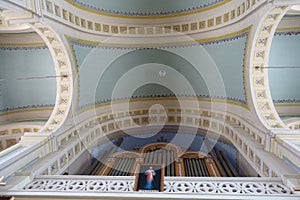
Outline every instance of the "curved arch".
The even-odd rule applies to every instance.
[[[268,66],[269,55],[272,41],[277,27],[282,18],[291,6],[275,6],[270,7],[259,23],[253,41],[250,59],[249,69],[250,87],[253,103],[257,114],[260,120],[266,128],[283,128],[287,129],[287,127],[280,118],[274,106],[270,91],[268,77],[268,69],[265,68]]]
[[[210,127],[200,127],[201,131],[210,131],[210,136],[214,137],[220,134],[226,139],[243,155],[245,159],[247,159],[254,169],[262,176],[272,176],[269,174],[264,174],[262,166],[262,162],[266,163],[271,172],[273,170],[278,174],[282,173],[281,171],[277,171],[277,169],[272,167],[272,163],[270,163],[262,157],[260,155],[263,150],[262,145],[258,144],[253,144],[247,148],[245,152],[245,144],[246,139],[249,139],[248,136],[243,135],[239,135],[239,129],[236,129],[236,126],[229,123],[230,124],[224,124],[225,129],[220,130],[214,129],[216,130],[210,130]],[[154,144],[149,144],[140,149],[139,154],[147,153],[145,152],[153,147],[157,147],[168,148],[174,150],[175,157],[182,157],[186,154],[181,152],[181,150],[175,145],[168,143],[156,143]],[[187,130],[192,127],[191,131],[195,128],[199,128],[199,127],[194,125],[185,123],[184,125]],[[111,134],[116,133],[112,130],[111,133],[106,133],[106,135],[101,135],[94,140],[97,140],[103,137],[106,137]],[[216,118],[210,123],[216,123],[223,124],[223,123],[220,119]],[[209,120],[209,117],[202,116],[204,120]],[[206,154],[205,158],[210,158],[210,156]],[[128,129],[134,128],[131,125]],[[259,158],[260,165],[257,164]],[[225,130],[228,129],[228,131]]]
[[[184,153],[179,155],[180,158],[192,158],[190,157],[195,158],[205,158],[210,157],[210,155],[199,152],[186,152]]]
[[[93,1],[75,0],[67,0],[65,1],[75,7],[85,11],[105,16],[108,16],[124,18],[130,18],[137,17],[142,18],[165,17],[169,17],[184,16],[198,13],[216,8],[226,4],[233,0],[223,0],[204,2],[198,1],[189,2],[185,2],[189,5],[184,6],[178,2],[174,1],[165,2],[164,1],[165,5],[160,5],[161,2],[157,1],[145,1],[141,3],[140,1],[135,2],[131,1],[127,2],[127,5],[120,5],[120,8],[116,8],[115,4],[119,4],[123,1],[114,1],[109,4],[102,0],[94,2]],[[136,11],[132,10],[132,5],[134,5]]]
[[[221,110],[211,113],[216,117],[211,117],[209,113],[205,114],[207,110],[206,109],[202,109],[197,112],[185,112],[181,119],[184,130],[190,132],[196,129],[200,131],[198,134],[204,132],[215,138],[221,135],[234,146],[256,171],[256,172],[262,176],[270,176],[277,177],[286,174],[292,174],[296,172],[286,165],[286,167],[278,167],[278,163],[281,162],[279,156],[271,159],[265,159],[272,155],[270,152],[265,151],[263,143],[265,143],[266,137],[262,130],[256,128],[254,123],[250,123],[242,118],[240,118],[236,115],[228,113],[225,113]],[[61,146],[61,150],[57,156],[53,159],[51,164],[40,161],[39,166],[41,166],[36,174],[41,174],[46,169],[50,169],[61,157],[68,156],[68,150],[72,149],[75,152],[76,156],[69,161],[70,164],[88,148],[95,146],[97,140],[104,139],[107,141],[107,137],[112,138],[111,136],[115,134],[116,137],[121,135],[115,133],[119,132],[119,130],[115,128],[110,130],[107,128],[109,124],[119,124],[124,124],[128,120],[128,116],[119,116],[117,123],[114,119],[97,120],[100,119],[110,113],[106,112],[99,116],[92,116],[81,122],[77,128],[75,126],[71,129],[65,131],[63,136],[68,140],[71,138],[68,138],[70,134],[74,135],[74,142],[68,143],[68,145]],[[141,133],[141,129],[137,129],[140,131],[133,131],[136,126],[131,122],[125,128],[125,130],[131,130],[133,134]],[[59,173],[67,169],[68,165],[59,166],[59,170],[55,172],[55,174]],[[90,138],[82,142],[79,137],[77,137],[79,129],[83,138]],[[141,118],[145,117],[144,113],[140,112],[134,117]],[[172,126],[177,125],[181,122],[172,122],[165,124]],[[178,116],[176,112],[170,112],[170,116]],[[185,104],[184,110],[189,109],[188,104]],[[103,109],[106,110],[108,105],[104,105]],[[61,142],[66,140],[62,137],[60,137]],[[80,147],[83,143],[86,148]],[[138,109],[144,110],[143,106]],[[205,144],[211,146],[210,142]],[[151,129],[147,128],[145,130],[149,131]],[[221,119],[226,118],[225,122]],[[169,108],[173,108],[171,104]],[[120,101],[121,105],[124,102]]]
[[[139,158],[141,157],[139,153],[133,152],[118,152],[114,154],[110,157],[119,158],[126,157]]]
[[[147,153],[147,150],[150,150],[152,148],[161,148],[170,149],[174,151],[175,152],[175,156],[178,156],[180,153],[180,149],[176,146],[172,144],[162,143],[157,143],[153,144],[150,144],[143,147],[140,151],[140,153]]]
[[[92,10],[85,8],[74,2],[79,0],[57,1],[54,4],[53,0],[44,0],[46,7],[43,13],[48,17],[61,22],[78,30],[91,33],[98,35],[108,35],[112,36],[119,33],[123,36],[130,37],[136,35],[153,37],[155,35],[176,35],[177,31],[182,33],[189,34],[204,32],[209,30],[213,30],[230,25],[246,17],[256,9],[266,2],[266,0],[254,1],[256,0],[237,0],[233,1],[229,0],[225,0],[221,3],[200,10],[192,8],[185,11],[176,12],[167,14],[160,13],[152,13],[156,15],[149,15],[149,13],[145,13],[141,15],[134,14],[133,12],[120,13],[120,9],[117,14],[116,12],[100,13],[96,10]],[[152,26],[145,26],[144,20],[150,20]],[[162,24],[151,20],[155,18],[165,21]],[[216,11],[216,14],[212,15],[212,11]],[[195,8],[199,6],[199,4],[195,6]],[[62,14],[61,10],[65,10]],[[76,17],[74,14],[76,11]]]
[[[32,29],[36,31],[45,42],[50,51],[53,59],[57,80],[57,86],[55,106],[52,113],[50,117],[43,128],[38,132],[53,132],[60,128],[66,119],[68,115],[71,106],[71,102],[73,91],[73,85],[72,70],[68,54],[58,34],[49,26],[42,22],[37,22],[28,24]]]

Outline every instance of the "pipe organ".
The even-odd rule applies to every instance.
[[[203,158],[184,158],[183,161],[184,161],[185,175],[185,176],[192,177],[206,177],[210,176],[210,175],[206,167],[205,162]]]
[[[125,157],[121,158],[117,158],[114,163],[113,166],[110,171],[109,170],[107,176],[130,176],[131,174],[132,169],[134,165],[136,159],[134,158],[128,157]]]
[[[106,167],[106,164],[104,164],[104,161],[108,160],[111,154],[115,153],[120,146],[122,144],[123,140],[121,137],[116,143],[112,149],[104,151],[104,152],[97,160],[92,166],[89,173],[87,174],[94,175],[102,175],[102,170],[103,172]],[[107,163],[106,161],[105,163]]]
[[[145,152],[144,163],[147,164],[163,164],[165,167],[165,175],[168,176],[176,176],[175,169],[175,155],[174,150],[171,149],[161,148],[154,146],[153,148],[148,150]]]
[[[90,174],[92,175],[123,176],[131,176],[135,175],[138,164],[160,164],[164,166],[165,176],[176,176],[199,177],[217,177],[221,176],[225,177],[234,176],[238,176],[238,174],[224,152],[215,149],[211,151],[209,156],[198,152],[182,152],[181,148],[169,144],[158,143],[144,146],[138,153],[134,152],[120,152],[112,154],[107,153],[103,155],[106,159],[105,164],[99,163],[92,169]],[[105,160],[102,156],[101,161]]]
[[[224,152],[216,150],[213,149],[211,152],[212,157],[214,160],[219,170],[222,177],[238,177],[239,175],[236,171],[234,167],[233,167],[231,163],[224,153]]]

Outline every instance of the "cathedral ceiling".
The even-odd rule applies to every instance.
[[[249,109],[250,102],[246,85],[248,68],[246,60],[249,53],[248,43],[257,42],[249,40],[255,33],[251,32],[251,23],[247,18],[256,7],[250,7],[250,1],[241,2],[235,8],[228,6],[228,0],[197,0],[186,2],[174,0],[170,4],[160,1],[132,0],[126,4],[117,0],[106,1],[68,0],[74,6],[68,10],[64,6],[69,8],[69,4],[56,1],[46,0],[44,4],[45,21],[52,25],[58,23],[57,27],[51,27],[67,38],[69,53],[62,48],[55,52],[59,58],[71,58],[74,69],[78,76],[77,84],[73,85],[78,92],[78,96],[69,96],[76,105],[78,110],[89,107],[93,105],[116,100],[140,97],[167,97],[180,96],[215,100],[233,104]],[[0,65],[1,91],[1,109],[5,112],[36,108],[53,107],[56,92],[55,79],[36,79],[32,77],[42,77],[55,76],[51,55],[45,44],[35,43],[20,43],[18,39],[14,44],[0,42]],[[156,22],[165,16],[183,15],[203,10],[208,11],[203,18],[189,19],[184,18],[176,24],[162,24],[177,31],[191,35],[197,33],[205,35],[206,39],[197,41],[191,45],[175,45],[169,44],[165,47],[137,47],[133,45],[119,45],[107,47],[93,38],[97,37],[102,38],[110,34],[123,34],[122,30],[132,38],[143,36],[148,39],[152,34],[163,35],[159,27],[147,29],[143,27],[135,27],[134,23],[120,25],[115,23],[119,18],[108,18],[104,25],[96,13],[118,16],[143,16],[158,17]],[[271,52],[269,66],[299,66],[299,60],[296,52],[299,52],[299,35],[297,31],[290,31],[285,29],[282,33],[276,33]],[[286,101],[299,102],[300,98],[299,90],[298,71],[285,71],[288,67],[283,71],[269,70],[269,75],[272,97],[275,102]],[[120,91],[114,95],[115,86],[130,72],[134,71],[138,66],[145,70],[137,76],[128,76],[135,81],[148,81],[148,85],[142,84],[131,91]],[[53,32],[47,37],[47,42],[54,44],[58,41]],[[213,33],[225,30],[231,30],[231,35],[221,36]],[[278,16],[275,11],[275,15],[269,15],[265,22],[275,21]],[[224,13],[219,13],[210,8],[223,8],[219,6],[224,4]],[[218,74],[224,90],[218,90],[219,85],[215,78]],[[181,80],[187,80],[192,91],[185,88]],[[62,68],[67,68],[66,60],[59,60]],[[268,33],[272,26],[262,26],[262,30]],[[68,92],[73,84],[60,88]],[[259,59],[264,52],[259,51],[255,53]],[[59,110],[52,113],[69,113],[65,110]],[[248,23],[248,28],[242,27],[236,28],[237,24],[244,26]],[[68,102],[68,98],[62,98],[59,102]],[[295,14],[291,14],[285,18],[295,18]],[[41,32],[50,30],[39,27]],[[85,38],[80,37],[89,33],[93,33]],[[55,118],[51,123],[58,124]],[[69,29],[75,32],[73,36]],[[64,76],[67,79],[74,76]],[[176,71],[182,76],[177,76]]]
[[[77,69],[79,77],[78,84],[79,89],[78,108],[88,107],[97,104],[113,100],[136,98],[171,97],[175,96],[180,97],[190,97],[202,99],[212,99],[216,100],[227,101],[244,107],[248,106],[247,92],[245,88],[245,61],[247,53],[247,43],[250,28],[234,33],[229,36],[221,38],[212,38],[196,42],[192,44],[182,45],[175,44],[171,46],[143,48],[135,47],[111,47],[104,46],[95,42],[81,40],[74,38],[69,38],[69,42],[73,52],[73,56],[76,60]],[[135,81],[135,88],[130,88],[130,82],[126,82],[125,80]],[[159,72],[162,70],[166,72],[165,77],[160,77]],[[124,80],[128,86],[120,84],[120,80]],[[124,89],[120,92],[116,92],[119,86]],[[220,85],[224,87],[224,91],[220,91]],[[144,71],[140,73],[138,71],[143,68]],[[171,78],[176,76],[176,80]],[[180,74],[183,76],[176,75],[176,73]]]
[[[183,32],[187,30],[193,31],[193,23],[200,30],[208,29],[214,26],[223,26],[228,33],[227,20],[241,20],[257,6],[259,1],[255,1],[251,7],[249,1],[235,4],[229,0],[196,0],[185,2],[177,0],[167,0],[163,3],[159,0],[129,0],[124,3],[119,0],[106,1],[102,0],[68,0],[65,4],[58,1],[43,1],[45,6],[44,11],[49,18],[59,19],[63,25],[78,26],[87,33],[98,32],[91,36],[93,39],[81,37],[81,33],[76,33],[70,37],[61,30],[62,34],[67,36],[76,67],[79,76],[77,89],[79,93],[76,104],[79,109],[104,102],[122,98],[168,96],[180,95],[198,98],[203,98],[226,101],[244,107],[249,108],[248,92],[246,88],[246,63],[248,52],[248,41],[252,33],[250,25],[246,31],[242,26],[239,30],[235,27],[231,35],[221,36],[198,41],[192,45],[171,45],[161,48],[140,49],[131,44],[129,48],[118,45],[107,48],[99,43],[92,41],[96,36],[104,37],[100,31],[117,33],[117,37],[123,38],[121,34],[122,27],[115,26],[108,24],[98,24],[99,20],[95,13],[123,16],[139,16],[160,17],[191,13],[205,11],[205,15],[214,16],[214,18],[183,25],[169,26],[174,29],[179,27],[179,31]],[[193,94],[185,91],[172,91],[151,83],[143,89],[138,88],[130,95],[121,95],[113,96],[111,92],[119,78],[138,65],[147,64],[141,62],[139,58],[143,57],[156,64],[158,69],[162,65],[170,65],[162,58],[165,52],[177,55],[176,59],[169,59],[175,64],[171,67],[184,75],[191,83]],[[206,81],[201,74],[192,73],[194,69],[203,69],[207,63],[200,63],[205,58],[198,55],[202,51],[206,53],[220,74],[224,87],[224,94],[218,93],[212,94]],[[278,85],[278,78],[275,71],[270,71],[270,82],[273,100],[277,103],[282,101],[299,102],[298,92],[291,92],[286,96],[287,90],[280,89],[293,81],[291,88],[296,87],[299,83],[290,77],[296,76],[296,72],[289,76]],[[283,59],[277,60],[281,50],[295,44],[299,41],[298,35],[283,35],[290,40],[283,49],[280,44],[281,36],[278,32],[275,36],[270,57],[270,65],[295,65],[294,60],[287,57],[298,51],[297,47],[290,47],[294,50]],[[41,101],[36,103],[37,97],[27,101],[35,102],[30,105],[25,100],[23,104],[16,102],[21,98],[17,97],[12,101],[3,100],[3,109],[10,110],[21,109],[26,106],[53,107],[55,96],[49,101],[51,94],[55,94],[55,86],[53,91],[42,96]],[[132,37],[154,33],[143,28],[143,32],[132,33],[128,31],[132,24],[126,24],[125,33]],[[45,45],[36,53],[37,48],[33,47],[29,50],[35,57],[42,51],[48,51]],[[290,11],[285,18],[297,18],[298,14]],[[112,22],[125,19],[109,17],[105,20]],[[227,12],[222,16],[215,12],[222,8]],[[41,60],[49,60],[49,65],[53,65],[50,54],[47,59],[41,56]],[[193,67],[183,67],[182,62],[186,62]],[[205,39],[209,34],[206,32],[200,32]],[[22,57],[9,59],[16,61]],[[54,71],[45,73],[54,75]],[[1,51],[5,51],[5,47],[1,47]],[[183,16],[183,21],[189,19]],[[98,87],[100,83],[104,88]],[[148,59],[145,55],[151,55]],[[22,90],[21,96],[26,90]],[[51,85],[56,81],[53,79]],[[155,27],[156,32],[159,27]],[[38,84],[33,84],[32,88]],[[30,58],[30,55],[25,57]]]

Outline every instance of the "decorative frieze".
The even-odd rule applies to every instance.
[[[277,179],[251,178],[246,179],[244,178],[227,178],[224,180],[216,178],[202,178],[180,177],[172,178],[174,177],[165,177],[163,193],[205,194],[216,195],[235,195],[268,196],[268,198],[273,195],[297,196],[292,194],[292,191]],[[49,192],[46,194],[51,196],[51,192],[72,192],[87,193],[91,194],[96,193],[110,192],[117,193],[134,193],[134,177],[111,177],[103,176],[95,178],[79,177],[73,178],[69,176],[67,178],[64,176],[57,176],[53,178],[49,178],[49,176],[42,176],[37,178],[18,191],[35,192]]]

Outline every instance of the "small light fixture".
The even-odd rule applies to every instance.
[[[159,72],[159,76],[162,78],[166,76],[167,73],[166,70],[160,70]]]

